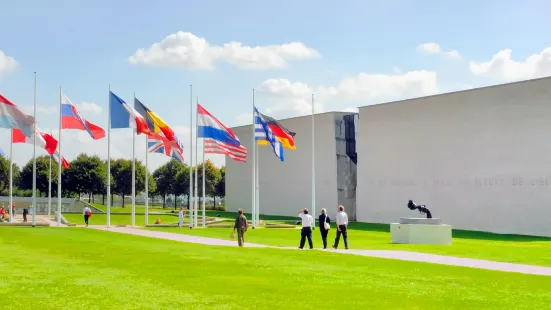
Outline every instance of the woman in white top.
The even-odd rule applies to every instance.
[[[182,227],[184,222],[185,216],[185,211],[183,207],[181,207],[179,212],[178,215],[179,217],[178,222],[178,226],[181,227]]]
[[[88,227],[89,222],[89,218],[91,215],[91,209],[87,206],[83,209],[84,219],[86,227]]]

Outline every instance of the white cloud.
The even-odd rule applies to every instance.
[[[455,85],[456,87],[455,91],[459,91],[473,89],[474,87],[472,85],[463,83],[458,83]]]
[[[48,115],[52,114],[57,113],[59,112],[59,108],[55,106],[47,106],[37,105],[36,109],[37,115],[37,120],[40,116],[40,114],[48,114]],[[21,107],[22,110],[28,114],[33,115],[34,111],[34,106],[30,105],[26,105]]]
[[[457,59],[461,58],[461,57],[460,53],[456,50],[443,51],[440,46],[439,44],[432,42],[430,43],[425,43],[421,44],[417,47],[417,51],[422,53],[431,54],[438,54],[448,58],[452,58]]]
[[[235,126],[250,125],[252,122],[252,113],[240,113],[236,118],[236,122]],[[233,125],[232,127],[234,127]]]
[[[7,56],[1,49],[0,51],[0,77],[14,70],[18,67],[18,63],[13,57]]]
[[[75,105],[80,113],[85,114],[99,114],[102,112],[102,108],[98,105],[92,102],[81,102],[83,103],[75,104]]]
[[[512,59],[512,50],[507,49],[500,51],[496,54],[488,62],[470,62],[470,70],[474,75],[483,76],[490,76],[499,78],[505,80],[516,80],[537,78],[551,75],[551,47],[546,48],[538,54],[534,54],[528,57],[523,61],[516,61]]]
[[[205,39],[188,32],[177,32],[168,36],[159,42],[153,44],[147,49],[138,49],[133,56],[129,57],[129,63],[151,66],[177,67],[191,69],[213,70],[217,61],[223,61],[243,69],[273,69],[286,67],[289,61],[302,60],[320,57],[319,52],[299,42],[294,42],[276,45],[256,46],[248,46],[238,42],[231,42],[221,45],[211,45]]]
[[[357,113],[359,112],[359,109],[356,107],[347,107],[349,108],[345,108],[339,111],[340,112]]]
[[[313,86],[300,82],[293,82],[287,79],[270,79],[263,82],[258,89],[259,96],[262,102],[267,102],[271,106],[266,109],[266,113],[278,118],[283,118],[311,114],[311,94],[315,94],[315,107],[316,113],[322,112],[327,108],[338,111],[349,108],[353,102],[356,106],[370,104],[376,101],[393,100],[434,94],[438,92],[436,73],[423,70],[391,74],[379,74],[361,73],[355,76],[344,78],[336,86]]]

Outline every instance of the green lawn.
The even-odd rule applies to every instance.
[[[320,301],[325,309],[546,309],[551,303],[551,277],[526,275],[429,264],[370,258],[317,251],[294,251],[196,245],[80,228],[48,228],[0,227],[0,262],[3,272],[0,288],[2,292],[2,306],[14,309],[206,309],[320,309]]]
[[[359,223],[351,223],[349,227],[349,237],[350,247],[356,249],[381,249],[404,250],[454,256],[483,259],[498,261],[539,265],[551,266],[551,238],[543,238],[524,236],[501,235],[477,232],[459,231],[453,231],[453,242],[452,246],[444,245],[411,245],[391,244],[388,225],[367,224]],[[300,236],[300,229],[259,228],[261,229],[249,229],[245,237],[247,242],[279,246],[289,246],[298,247]],[[227,239],[232,229],[214,228],[186,230],[159,227],[147,229],[203,236],[223,239]],[[313,234],[315,247],[323,247],[319,231],[315,230]],[[329,233],[328,242],[330,246],[335,238],[336,229],[332,228]]]
[[[131,225],[132,222],[131,215],[125,215],[111,214],[111,225]],[[149,215],[148,220],[149,224],[154,224],[156,218],[160,218],[163,224],[172,224],[178,222],[178,217],[169,215]],[[106,214],[93,214],[89,221],[89,225],[106,225]],[[84,220],[83,215],[77,214],[62,214],[70,223],[79,224],[84,224]],[[143,226],[145,222],[144,215],[136,215],[135,218],[137,226]],[[186,217],[186,222],[188,219]]]

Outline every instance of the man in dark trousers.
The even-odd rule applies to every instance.
[[[235,220],[234,229],[232,233],[232,237],[233,237],[236,230],[237,230],[238,236],[238,244],[241,248],[244,244],[244,235],[247,230],[248,226],[247,220],[243,213],[243,209],[239,209],[237,218]]]
[[[329,228],[331,221],[327,213],[325,208],[323,208],[319,217],[319,225],[318,225],[321,235],[323,243],[323,248],[326,249],[327,247],[327,236],[329,231],[328,227]]]
[[[345,246],[345,249],[348,249],[347,227],[348,223],[348,219],[347,215],[344,211],[344,206],[340,205],[339,204],[338,211],[336,218],[337,228],[337,233],[335,241],[333,248],[337,250],[340,239],[341,234],[342,234]]]
[[[313,222],[313,218],[312,216],[308,214],[308,210],[309,209],[305,208],[301,210],[296,214],[302,219],[301,239],[299,249],[303,249],[303,248],[305,244],[305,239],[308,238],[309,248],[313,250],[312,231]]]

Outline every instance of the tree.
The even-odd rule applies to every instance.
[[[9,160],[2,156],[0,156],[0,192],[3,192],[9,189],[9,167],[10,163]]]
[[[122,196],[122,207],[125,208],[125,195],[132,195],[132,160],[118,159],[111,162],[111,173],[113,176],[112,193]],[[136,194],[143,192],[145,188],[145,168],[141,161],[136,160],[135,167],[136,167],[135,176]]]
[[[163,197],[163,208],[166,208],[166,199],[167,195],[173,195],[178,196],[186,193],[186,185],[189,187],[189,171],[186,165],[182,164],[174,159],[171,160],[154,171],[153,175],[157,188],[156,193],[162,197]],[[176,209],[176,199],[174,199],[174,206]],[[186,171],[188,175],[186,184]]]
[[[48,193],[49,183],[50,156],[40,156],[36,158],[36,188],[40,195],[41,196],[47,196]],[[19,176],[19,180],[18,185],[20,189],[27,190],[32,190],[33,180],[33,160],[31,159],[23,168]],[[51,173],[52,181],[52,195],[56,195],[57,193],[58,174],[57,163],[52,159],[52,169]]]
[[[9,196],[9,160],[0,156],[0,196]],[[13,178],[12,183],[12,189],[15,196],[16,191],[17,191],[20,178],[20,169],[14,162],[12,165],[12,170]]]
[[[151,173],[148,173],[148,197],[150,198],[154,198],[156,194],[157,190],[156,182],[155,179]]]
[[[202,192],[203,177],[205,177],[205,196],[214,197],[216,194],[216,186],[221,178],[220,171],[209,159],[204,163],[205,167],[205,176],[203,174],[203,163],[198,165],[198,192],[200,196]]]
[[[91,197],[91,202],[94,203],[94,195],[101,195],[99,194],[105,195],[107,188],[107,167],[106,162],[101,160],[96,154],[95,156],[90,157],[89,162],[90,167],[91,171],[91,175],[92,187],[90,188],[89,197]]]
[[[97,155],[89,156],[86,154],[80,154],[76,159],[72,161],[70,169],[65,173],[63,177],[67,187],[66,189],[71,192],[76,193],[80,196],[82,194],[89,194],[89,201],[92,201],[92,195],[103,193],[106,189],[106,184],[107,172],[105,164]]]
[[[216,185],[215,190],[214,201],[214,205],[216,209],[216,197],[225,197],[225,167],[222,167],[220,170],[220,175],[221,175],[220,179]]]
[[[176,179],[174,191],[175,196],[186,195],[187,195],[188,206],[189,208],[190,202],[189,186],[190,184],[189,175],[190,171],[189,166],[181,163],[178,172],[176,176]],[[174,205],[176,209],[176,198],[175,200],[175,204]]]

